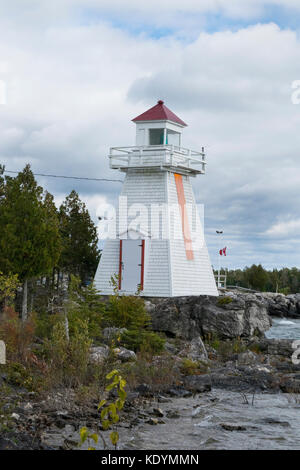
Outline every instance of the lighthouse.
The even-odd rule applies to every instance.
[[[141,296],[158,297],[168,297],[198,295],[218,295],[217,289],[204,236],[202,223],[192,189],[191,178],[204,174],[206,163],[204,150],[194,151],[184,147],[182,141],[182,132],[187,125],[160,100],[156,105],[132,120],[136,126],[136,141],[134,146],[126,147],[112,147],[109,156],[110,168],[126,173],[115,218],[115,229],[112,236],[106,240],[94,281],[97,289],[104,295],[112,294],[116,287],[123,295],[132,295],[138,292]],[[115,284],[110,281],[115,278]]]

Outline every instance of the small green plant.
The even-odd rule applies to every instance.
[[[217,351],[218,351],[221,342],[217,335],[212,333],[208,333],[205,339],[205,342],[211,347]]]
[[[108,326],[120,328],[126,328],[126,331],[121,335],[119,344],[127,348],[136,351],[147,348],[154,353],[158,353],[162,351],[164,347],[165,340],[150,329],[151,320],[150,316],[146,311],[144,300],[139,296],[140,292],[138,288],[137,294],[128,296],[120,295],[118,287],[118,276],[113,276],[111,282],[115,294],[110,297],[104,316],[104,320]]]
[[[217,305],[220,306],[228,305],[228,304],[232,303],[233,299],[229,296],[223,296],[225,297],[220,297],[217,302]]]
[[[8,397],[12,394],[12,390],[10,388],[7,384],[1,384],[0,387],[0,434],[6,432],[10,431],[13,427],[13,420],[11,415],[15,408],[15,404],[8,401]]]
[[[125,347],[133,350],[137,352],[141,350],[149,352],[153,354],[158,354],[164,349],[165,339],[160,336],[156,333],[152,331],[140,329],[141,330],[136,329],[132,330],[125,331],[121,336],[121,344]]]
[[[49,385],[54,386],[62,385],[69,386],[77,386],[84,382],[88,370],[89,354],[91,343],[91,339],[89,338],[87,321],[79,319],[70,331],[70,338],[68,339],[66,335],[65,326],[61,320],[54,325],[50,340],[45,340],[44,352],[46,360],[49,365]]]
[[[198,371],[198,363],[188,358],[184,358],[180,366],[180,370],[183,375],[196,375],[196,374]]]
[[[152,389],[163,391],[165,387],[177,383],[180,377],[176,362],[170,355],[165,355],[158,357],[153,357],[153,355],[147,351],[142,350],[138,354],[138,360],[130,363],[129,362],[122,365],[122,370],[131,389],[136,387],[140,384],[148,384]]]
[[[107,400],[103,399],[98,406],[98,410],[101,410],[100,415],[100,419],[103,430],[112,429],[110,436],[111,443],[117,448],[117,444],[119,440],[119,435],[115,428],[116,423],[118,423],[120,418],[119,413],[123,409],[125,401],[127,395],[125,389],[126,381],[123,379],[118,370],[115,369],[108,374],[107,373],[106,379],[112,381],[107,385],[106,390],[108,393],[114,389],[117,391],[118,397],[115,402],[107,403]],[[98,442],[99,436],[98,434],[89,432],[87,428],[83,427],[80,431],[80,440],[79,444],[82,445],[87,439],[89,445],[88,450],[95,450],[95,448],[90,445],[91,438],[96,443]],[[105,448],[106,447],[106,443],[102,435],[100,435]]]

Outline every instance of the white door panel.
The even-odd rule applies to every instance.
[[[136,240],[122,240],[122,277],[121,290],[128,292],[136,293],[139,285],[141,281],[141,240],[140,239]]]

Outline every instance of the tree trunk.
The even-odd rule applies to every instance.
[[[69,342],[69,328],[68,315],[68,311],[66,306],[65,306],[64,310],[65,330],[67,342]]]
[[[22,320],[24,323],[27,319],[28,314],[27,313],[27,302],[28,286],[28,282],[29,281],[25,280],[23,286],[23,291],[22,308]]]

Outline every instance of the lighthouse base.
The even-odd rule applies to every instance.
[[[157,240],[107,240],[94,280],[96,289],[103,295],[112,295],[116,288],[120,294],[129,295],[137,294],[148,297],[172,297],[202,295],[218,296],[218,293],[206,246],[193,253],[194,259],[187,259],[183,241]]]

